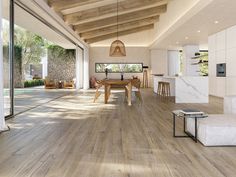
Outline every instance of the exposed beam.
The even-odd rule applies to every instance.
[[[117,8],[116,4],[111,4],[99,8],[95,8],[88,10],[83,11],[67,15],[64,16],[64,21],[65,19],[66,23],[76,25],[80,24],[94,21],[116,16],[117,14],[116,10]],[[164,5],[168,3],[168,0],[131,0],[127,1],[122,1],[119,5],[119,14],[121,15],[129,13],[143,10],[148,9],[150,8]]]
[[[154,24],[149,25],[145,26],[144,26],[137,28],[124,31],[120,32],[119,33],[118,35],[121,36],[127,35],[130,34],[139,32],[152,29],[154,28]],[[105,35],[89,39],[85,39],[85,43],[86,42],[89,44],[101,41],[108,39],[110,39],[116,37],[117,35],[117,33],[113,33],[111,34]]]
[[[53,8],[56,12],[58,12],[65,9],[69,9],[71,8],[84,6],[93,4],[94,3],[102,2],[103,1],[107,1],[105,0],[48,0],[48,5]]]
[[[153,24],[158,21],[159,17],[160,16],[155,16],[157,17],[153,17],[140,20],[135,21],[122,24],[118,25],[118,31],[124,31],[137,28],[148,25]],[[80,33],[81,38],[86,39],[93,38],[105,35],[110,34],[117,32],[117,25],[115,25],[113,26],[104,28],[87,32],[83,33]]]
[[[73,5],[67,6],[62,7],[60,10],[60,12],[64,15],[66,15],[74,13],[81,11],[83,11],[91,9],[91,7],[93,8],[97,8],[108,5],[113,4],[118,2],[115,0],[100,0],[95,2],[82,5],[77,3]],[[126,1],[124,0],[119,0],[119,2]]]
[[[161,14],[162,13],[166,12],[167,6],[165,5],[157,7],[156,7],[140,11],[136,12],[129,13],[124,15],[119,15],[119,24],[121,24],[134,21],[156,16]],[[111,17],[109,18],[100,20],[92,22],[90,22],[74,26],[74,30],[75,30],[80,33],[86,32],[88,31],[100,29],[106,27],[112,26],[116,24],[117,24],[117,18],[115,17]]]

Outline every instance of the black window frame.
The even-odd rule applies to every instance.
[[[105,73],[105,71],[99,72],[101,71],[97,71],[97,69],[96,65],[99,64],[141,64],[141,68],[142,70],[139,72],[119,72],[121,71],[117,72],[110,72],[109,70],[109,73],[143,73],[143,65],[144,66],[142,62],[130,62],[126,63],[122,62],[116,62],[112,63],[114,62],[109,63],[105,62],[101,62],[97,63],[96,61],[95,66],[95,73]]]

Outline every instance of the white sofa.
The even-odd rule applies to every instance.
[[[232,96],[225,96],[224,99],[224,114],[236,114],[236,96],[234,95],[230,95]]]
[[[224,99],[224,114],[210,114],[209,117],[202,119],[198,119],[198,139],[203,145],[208,146],[236,146],[236,96],[226,96]],[[186,130],[192,134],[194,135],[195,133],[194,119],[190,118],[188,120],[187,118],[187,123]]]
[[[211,114],[213,115],[209,115],[209,117],[202,119],[198,119],[198,139],[203,145],[208,146],[231,146],[236,145],[236,115],[224,114],[215,114],[217,115]],[[194,135],[195,134],[194,119],[188,117],[187,122],[187,131]]]

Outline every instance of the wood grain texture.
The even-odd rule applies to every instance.
[[[162,13],[166,12],[166,5],[164,6],[162,6],[148,9],[136,12],[129,13],[124,15],[119,15],[118,19],[119,19],[118,25],[119,24],[121,24],[143,19],[153,17],[159,16]],[[117,24],[117,17],[112,17],[104,19],[94,21],[92,22],[84,23],[79,25],[75,25],[74,28],[74,30],[80,33],[86,32],[88,31],[100,29],[105,27],[109,27]]]
[[[136,28],[123,31],[119,31],[118,34],[118,36],[122,36],[135,33],[143,31],[150,30],[154,28],[154,24],[149,24],[151,25],[141,26],[143,27],[138,27]],[[104,40],[109,39],[116,37],[117,37],[117,32],[115,32],[110,34],[109,34],[96,37],[87,39],[85,39],[85,43],[86,42],[89,44]]]
[[[172,116],[171,111],[175,109],[192,108],[199,109],[208,113],[222,113],[223,110],[222,99],[210,97],[210,104],[176,104],[172,102],[160,100],[150,89],[142,90],[143,103],[135,100],[130,108],[124,101],[124,93],[112,93],[111,97],[112,103],[105,105],[103,102],[103,98],[99,98],[97,103],[93,103],[94,92],[74,93],[66,96],[18,116],[6,122],[11,126],[11,131],[0,134],[0,177],[7,177],[97,177],[194,177],[234,177],[236,173],[236,160],[235,156],[236,152],[236,147],[204,147],[201,143],[196,143],[190,139],[177,139],[172,137]],[[178,123],[179,130],[182,127],[181,122]]]
[[[61,11],[67,9],[72,9],[70,8],[85,6],[90,5],[90,6],[95,4],[99,2],[104,2],[107,0],[78,0],[80,1],[76,0],[48,0],[48,2],[49,6],[50,6],[56,11]]]
[[[115,0],[101,0],[97,1],[91,4],[90,3],[85,5],[81,5],[83,6],[79,5],[70,7],[72,8],[67,8],[65,7],[59,11],[64,15],[66,15],[78,12],[88,10],[92,8],[90,7],[95,8],[97,8],[112,4],[116,4],[118,2]],[[119,2],[126,1],[124,0],[119,0]]]
[[[118,31],[124,31],[132,29],[135,29],[144,26],[156,23],[158,21],[159,17],[160,16],[155,16],[157,17],[152,17],[140,20],[130,22],[118,25]],[[107,27],[99,29],[86,32],[82,33],[79,33],[81,38],[86,39],[93,38],[109,34],[116,33],[117,31],[117,25],[115,25],[113,26]]]
[[[86,10],[66,15],[64,15],[64,19],[67,24],[71,25],[76,25],[87,22],[90,22],[107,18],[117,16],[117,4],[110,4],[112,5],[108,5],[101,7],[97,8],[93,8]],[[119,3],[118,10],[119,8],[119,14],[121,15],[129,13],[143,10],[164,5],[167,4],[167,0],[126,0],[128,1],[123,1]]]
[[[58,15],[62,17],[66,24],[79,34],[81,35],[83,39],[89,43],[97,42],[106,39],[112,38],[116,32],[117,22],[118,24],[122,35],[126,35],[138,32],[144,30],[149,25],[153,24],[157,22],[157,20],[151,20],[154,18],[158,18],[161,14],[166,12],[167,8],[168,0],[119,0],[117,5],[117,0],[52,0],[48,0],[48,4]],[[117,7],[118,9],[118,23],[117,20]]]

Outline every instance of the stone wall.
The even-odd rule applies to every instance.
[[[63,80],[71,80],[75,78],[75,61],[76,63],[75,54],[75,50],[66,50],[56,46],[56,47],[48,49],[48,76],[50,79],[59,80],[65,81]]]
[[[14,66],[14,84],[15,88],[22,88],[23,86],[22,68],[22,58],[21,51],[22,51],[20,47],[15,46]],[[9,88],[10,86],[10,80],[9,75],[10,73],[9,68],[10,70],[9,57],[9,48],[6,46],[4,46],[3,49],[3,53],[4,71],[4,88]]]

